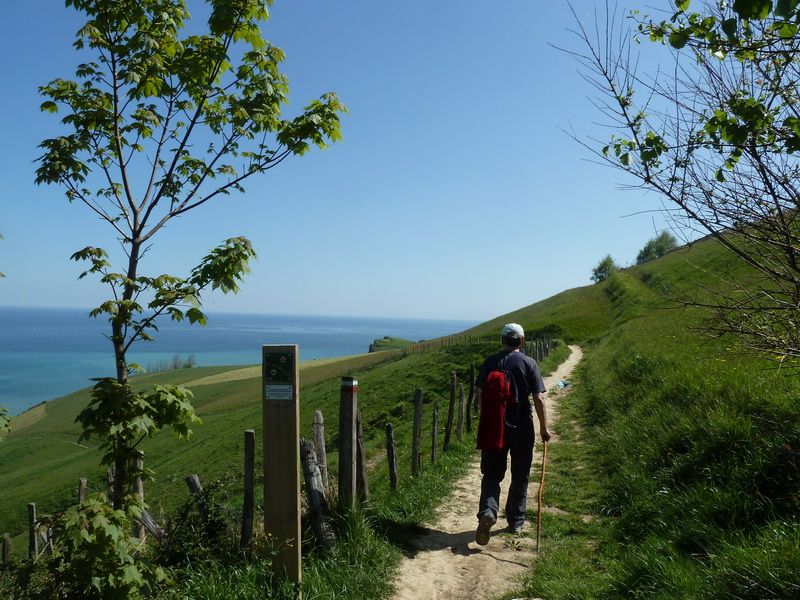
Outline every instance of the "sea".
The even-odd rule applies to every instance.
[[[198,366],[260,364],[261,346],[265,344],[298,344],[301,362],[317,359],[365,353],[374,340],[388,335],[417,341],[459,332],[476,324],[474,321],[356,317],[209,313],[206,326],[162,320],[152,342],[136,342],[128,354],[129,361],[137,363],[149,371],[162,369],[177,357],[180,362],[192,361]],[[15,415],[38,403],[62,396],[92,384],[92,378],[114,375],[114,360],[109,339],[110,327],[106,318],[89,318],[87,309],[0,307],[0,405]]]

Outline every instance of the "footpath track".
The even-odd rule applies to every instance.
[[[435,523],[429,525],[412,543],[413,548],[404,558],[398,571],[394,600],[491,600],[514,588],[518,580],[528,569],[535,556],[535,522],[526,524],[521,534],[514,535],[503,533],[504,515],[500,514],[488,545],[481,547],[474,542],[481,475],[478,454],[465,477],[456,483],[452,493],[442,504]],[[579,346],[570,346],[571,354],[553,373],[544,378],[547,391],[545,400],[552,437],[550,443],[558,443],[558,401],[568,393],[570,388],[560,389],[555,384],[560,380],[569,379],[582,356]],[[539,479],[542,443],[538,441],[535,452],[528,497],[529,508],[535,508]],[[501,506],[505,499],[510,478],[508,472],[501,486]]]

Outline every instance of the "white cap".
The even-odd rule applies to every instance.
[[[501,334],[502,337],[519,338],[524,338],[524,331],[521,325],[514,323],[510,323],[505,325],[502,329]]]

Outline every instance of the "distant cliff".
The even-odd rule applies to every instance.
[[[369,352],[371,353],[400,348],[417,343],[416,341],[388,336],[384,336],[383,338],[375,339],[369,346]]]

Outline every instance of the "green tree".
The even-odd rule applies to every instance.
[[[679,225],[712,236],[757,272],[756,286],[728,282],[708,304],[712,309],[711,329],[720,334],[732,333],[747,346],[782,358],[800,358],[800,197],[800,114],[796,95],[800,84],[800,3],[796,0],[737,0],[723,3],[676,0],[674,13],[667,19],[651,19],[634,11],[635,31],[620,27],[609,10],[595,21],[595,31],[590,31],[578,21],[577,33],[585,48],[575,53],[601,96],[597,103],[616,132],[597,155],[636,178],[646,188],[660,193]],[[672,66],[657,72],[643,73],[632,42],[643,39],[662,45]]]
[[[617,270],[618,268],[610,255],[606,255],[594,268],[590,278],[593,282],[598,283],[607,279],[613,271]]]
[[[670,232],[663,232],[654,238],[651,238],[639,252],[636,259],[636,264],[642,264],[648,261],[662,256],[677,247],[677,240]]]
[[[267,0],[209,0],[207,26],[192,21],[183,0],[65,0],[86,17],[73,46],[92,59],[77,66],[74,79],[58,78],[41,87],[43,112],[61,112],[62,134],[42,141],[35,182],[64,186],[68,201],[81,203],[112,229],[125,250],[122,267],[115,270],[105,249],[88,245],[71,257],[88,265],[81,277],[92,274],[109,287],[110,297],[90,312],[93,317],[107,316],[115,359],[116,377],[97,380],[89,406],[79,415],[84,437],[97,436],[102,440],[103,462],[116,468],[114,507],[126,511],[131,480],[140,474],[130,468],[138,444],[161,428],[169,428],[181,436],[189,436],[191,423],[197,421],[188,389],[163,385],[146,392],[133,391],[128,378],[135,366],[126,357],[133,343],[150,339],[160,317],[205,324],[200,293],[211,288],[235,293],[255,253],[248,240],[236,236],[210,251],[188,275],[144,274],[142,259],[164,228],[175,218],[234,191],[242,192],[245,180],[274,168],[290,155],[302,155],[312,144],[321,147],[340,138],[339,115],[346,109],[332,92],[310,102],[299,115],[285,120],[280,113],[288,94],[288,80],[279,68],[285,54],[262,37],[261,24],[268,19]]]

